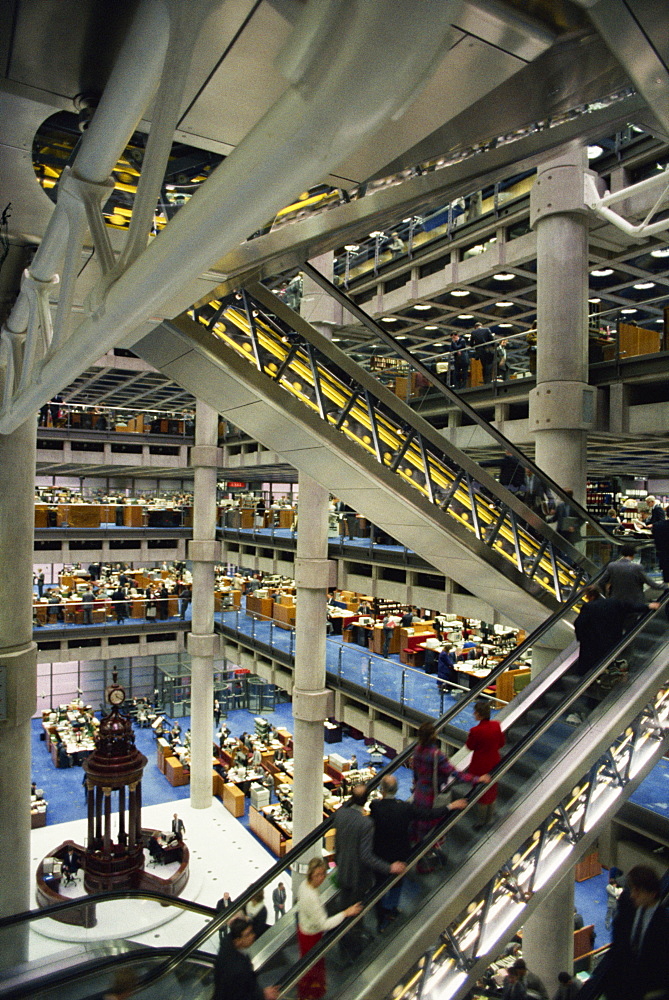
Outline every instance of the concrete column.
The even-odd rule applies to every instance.
[[[326,625],[326,610],[329,564],[327,557],[327,526],[329,499],[328,491],[304,474],[300,473],[299,483],[297,551],[295,564],[296,604],[295,661],[293,695],[294,736],[293,839],[295,844],[323,820],[322,774],[323,770],[324,736],[323,723],[329,713],[328,705],[332,694],[325,687]]]
[[[573,972],[573,921],[574,899],[574,869],[571,868],[532,913],[524,925],[522,952],[529,969],[540,977],[547,989],[549,997],[553,995],[557,988],[557,977],[560,971]]]
[[[536,435],[536,463],[562,487],[573,489],[575,498],[585,504],[587,431],[593,426],[595,414],[595,390],[588,385],[588,218],[583,199],[583,179],[587,162],[586,151],[577,141],[567,145],[553,161],[539,169],[531,197],[531,223],[536,230],[538,287],[537,310],[537,385],[530,395],[530,430]]]
[[[0,689],[4,689],[4,698],[0,700],[0,758],[5,764],[0,770],[0,814],[6,818],[0,843],[0,916],[7,916],[32,907],[34,875],[31,870],[30,845],[31,718],[36,708],[36,673],[37,651],[32,639],[34,496],[36,420],[32,418],[9,435],[0,436],[0,620]],[[0,965],[8,967],[27,959],[27,930],[3,938]]]
[[[214,564],[220,560],[220,547],[216,540],[216,487],[219,452],[217,445],[218,413],[212,408],[197,399],[196,407],[195,445],[191,449],[191,464],[194,468],[193,537],[189,547],[189,555],[192,562],[192,624],[187,639],[187,647],[191,660],[191,806],[202,809],[212,806],[212,763],[213,687],[214,659],[218,651],[218,637],[214,631]]]

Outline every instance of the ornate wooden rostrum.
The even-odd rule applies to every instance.
[[[112,706],[110,713],[101,720],[95,750],[83,763],[86,779],[88,815],[87,848],[82,859],[84,874],[84,886],[88,893],[135,887],[140,882],[144,864],[141,818],[141,778],[148,759],[136,749],[131,720],[120,712],[126,693],[118,683],[115,671],[113,683],[107,692],[107,698]]]

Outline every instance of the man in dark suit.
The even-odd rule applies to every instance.
[[[625,627],[630,614],[638,613],[658,609],[658,603],[641,604],[613,599],[604,599],[599,588],[593,585],[586,592],[586,602],[582,607],[574,624],[576,636],[580,643],[579,658],[574,672],[583,677],[594,665],[602,660],[623,638]]]
[[[412,819],[447,815],[449,811],[463,808],[467,804],[465,799],[456,800],[445,807],[438,809],[422,809],[409,802],[396,798],[397,790],[397,778],[389,773],[381,779],[380,787],[382,798],[373,800],[370,805],[370,813],[374,829],[372,848],[375,855],[387,863],[397,861],[405,863],[411,852],[410,827]],[[378,930],[383,931],[390,921],[397,916],[402,884],[401,879],[384,895],[376,906]]]
[[[171,826],[172,833],[176,836],[178,840],[182,840],[186,831],[184,821],[174,812]]]
[[[232,920],[229,934],[222,943],[215,964],[215,984],[213,1000],[277,1000],[278,990],[275,986],[263,988],[259,985],[250,958],[244,952],[254,943],[255,937],[251,921],[245,918],[238,917]]]
[[[656,872],[647,865],[636,865],[626,874],[627,888],[620,897],[618,914],[615,919],[610,964],[605,984],[607,999],[615,1000],[669,1000],[669,913],[660,903],[661,884]]]

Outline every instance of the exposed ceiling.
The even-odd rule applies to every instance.
[[[368,197],[332,211],[326,232],[307,220],[231,251],[240,261],[275,256],[280,271],[291,257],[282,248],[299,245],[304,259],[325,248],[342,250],[343,243],[363,246],[372,231],[392,232],[406,217],[425,217],[461,196],[498,184],[493,214],[468,219],[463,226],[430,230],[436,240],[416,241],[411,265],[430,271],[441,258],[469,242],[476,265],[463,279],[420,297],[402,289],[407,260],[379,261],[378,273],[358,271],[359,260],[353,260],[349,291],[362,301],[384,283],[384,310],[389,330],[426,361],[440,357],[442,335],[452,328],[468,330],[478,318],[509,335],[535,327],[536,264],[527,229],[527,193],[509,201],[502,182],[520,171],[536,167],[536,157],[573,134],[604,147],[597,169],[609,178],[618,170],[650,170],[667,159],[667,126],[669,6],[638,0],[573,3],[568,0],[464,0],[451,4],[450,35],[428,81],[403,112],[366,139],[321,180],[349,190],[364,184]],[[56,111],[87,112],[102,92],[139,2],[111,5],[104,0],[11,0],[0,7],[0,98],[2,191],[13,206],[7,232],[11,252],[0,275],[0,294],[10,303],[27,260],[25,246],[40,241],[54,206],[33,175],[30,150],[39,126]],[[288,85],[279,55],[306,5],[300,0],[222,0],[189,8],[194,12],[207,11],[194,38],[175,141],[225,158],[243,141]],[[597,225],[591,240],[591,306],[604,324],[623,318],[659,328],[669,284],[667,259],[651,255],[665,246],[660,237],[635,246],[609,226]],[[63,394],[74,404],[168,410],[193,407],[191,396],[156,373],[117,371],[113,364],[83,369]],[[496,280],[492,237],[501,226],[513,229],[519,258],[503,269],[514,277],[503,282]],[[601,26],[609,10],[636,17],[641,39],[636,52]],[[83,257],[77,311],[100,273],[89,249]],[[369,333],[352,324],[343,330],[340,345],[355,352],[369,343]],[[191,298],[224,280],[234,261],[223,258]],[[414,165],[430,160],[446,167],[439,173],[415,177]],[[406,187],[386,188],[375,181],[396,171]],[[655,59],[652,87],[642,72],[646,53]],[[149,109],[138,130],[146,130],[156,110]],[[121,233],[112,232],[112,246],[121,247]],[[402,190],[419,192],[403,204]],[[592,274],[611,267],[612,274]],[[181,291],[173,303],[186,301]]]

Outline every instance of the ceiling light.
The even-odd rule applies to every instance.
[[[590,301],[588,302],[598,304],[596,303],[601,303],[601,298],[595,297],[587,299]]]
[[[513,324],[512,323],[504,322],[505,323],[500,323],[497,325],[501,328],[512,328]]]
[[[429,304],[424,304],[421,303],[414,305],[413,309],[420,310],[429,310],[433,307]]]
[[[341,342],[342,338],[337,337],[333,337],[332,340],[333,343]]]
[[[504,308],[511,307],[515,304],[511,301],[499,301],[495,303],[496,307],[500,308]]]
[[[372,238],[379,238],[384,236],[385,235],[383,231],[374,231],[369,234],[371,239]]]
[[[602,268],[600,269],[596,269],[591,271],[591,275],[595,277],[605,277],[613,274],[613,268]]]
[[[665,248],[653,250],[650,255],[656,258],[663,258],[669,256],[669,247],[665,247]]]
[[[643,282],[639,282],[634,284],[633,288],[640,290],[644,290],[649,289],[655,287],[655,282],[651,281],[647,281]]]
[[[461,320],[469,320],[474,318],[475,317],[471,314],[460,314],[456,317]]]
[[[635,308],[624,308],[620,310],[622,315],[623,314],[633,314],[639,311]]]
[[[592,160],[598,158],[604,151],[602,147],[598,145],[594,144],[587,147],[587,154],[588,160]]]
[[[359,245],[355,244],[349,244],[344,246],[344,249],[348,252],[354,252],[358,250],[359,249]]]
[[[458,289],[450,291],[450,295],[454,297],[459,297],[466,296],[470,294],[469,290]]]
[[[435,325],[426,325],[424,329],[428,331],[434,331],[439,329],[439,327]]]
[[[493,275],[493,279],[500,281],[508,281],[513,280],[516,276],[515,274],[508,272],[501,272]]]
[[[392,316],[388,316],[386,317],[382,317],[382,321],[385,322],[390,323],[394,323],[399,321],[397,317]]]
[[[398,335],[396,339],[399,340],[405,340],[407,339],[406,335]]]

